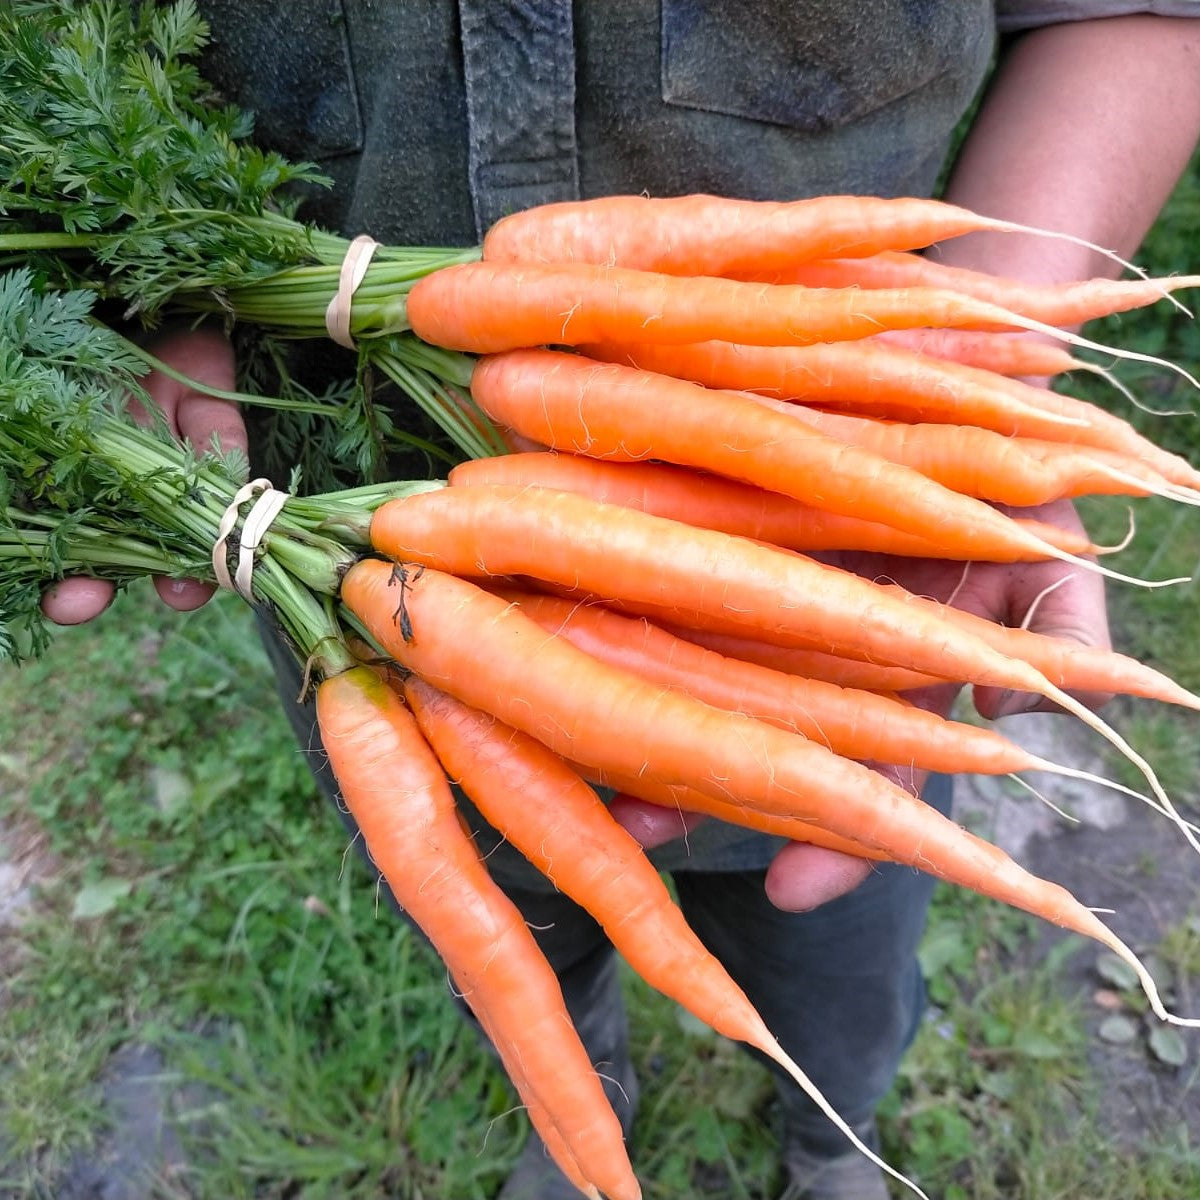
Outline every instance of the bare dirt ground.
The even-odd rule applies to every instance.
[[[1139,802],[1095,785],[1044,775],[1028,777],[1049,799],[1078,819],[1072,824],[1029,795],[1016,795],[997,779],[976,777],[956,781],[956,818],[979,828],[1033,872],[1061,884],[1092,907],[1112,910],[1104,920],[1129,946],[1152,963],[1165,935],[1188,924],[1200,935],[1200,860],[1177,827]],[[1146,1133],[1184,1124],[1193,1140],[1200,1138],[1200,1030],[1182,1030],[1157,1047],[1151,1036],[1160,1022],[1133,1014],[1104,969],[1106,951],[1085,943],[1067,962],[1063,985],[1084,1000],[1092,1065],[1104,1095],[1100,1118],[1114,1143],[1135,1146]],[[1045,714],[1008,719],[1004,732],[1044,757],[1106,775],[1104,764],[1084,731],[1068,720]],[[1163,980],[1169,991],[1168,1008],[1183,1015],[1200,1015],[1200,980],[1176,976],[1163,969]],[[1046,948],[1067,935],[1046,929]],[[1163,1061],[1182,1050],[1183,1062]]]

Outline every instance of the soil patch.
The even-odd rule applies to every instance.
[[[1157,954],[1166,936],[1190,925],[1200,945],[1200,861],[1176,825],[1139,802],[1093,784],[1041,775],[1029,778],[1050,801],[1079,819],[1074,825],[1030,795],[1018,796],[994,779],[973,778],[957,780],[956,815],[1000,843],[1027,868],[1066,887],[1088,905],[1108,910],[1105,921],[1149,965],[1165,991],[1168,1008],[1184,1016],[1200,1015],[1200,978],[1175,973]],[[1064,967],[1063,986],[1082,1000],[1089,1034],[1089,1057],[1102,1097],[1097,1118],[1108,1138],[1133,1148],[1150,1136],[1181,1126],[1200,1136],[1200,1030],[1177,1029],[1136,1011],[1137,994],[1123,991],[1106,968],[1107,951],[1083,941]],[[1078,726],[1061,717],[1043,714],[1011,719],[1002,726],[1010,736],[1045,757],[1104,775],[1104,766]],[[1069,936],[1047,927],[1040,952]],[[1186,797],[1172,797],[1188,813],[1197,809]]]

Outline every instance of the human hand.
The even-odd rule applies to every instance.
[[[247,449],[246,430],[236,404],[199,393],[169,376],[153,370],[144,381],[147,393],[159,405],[171,429],[179,438],[199,447],[211,446],[215,440],[223,449]],[[161,336],[147,348],[160,360],[194,381],[226,391],[234,385],[234,361],[230,342],[214,330],[177,330]],[[46,592],[41,605],[47,618],[60,625],[76,625],[94,619],[110,604],[115,590],[109,582],[77,576],[64,579]],[[191,611],[206,602],[214,590],[212,586],[197,580],[156,578],[153,585],[164,602],[180,612]]]
[[[843,552],[821,556],[823,561],[866,577],[892,583],[1002,624],[1025,624],[1033,631],[1098,646],[1110,645],[1103,585],[1100,575],[1059,561],[1017,564],[969,563]],[[870,862],[802,843],[790,843],[778,854],[768,869],[765,887],[774,905],[788,911],[806,911],[848,892],[864,880],[872,869]],[[621,795],[613,804],[614,815],[647,849],[678,838],[704,819]],[[976,686],[973,696],[975,707],[987,719],[1054,708],[1040,696]],[[946,717],[961,689],[959,684],[947,684],[906,693],[906,700]],[[1082,528],[1074,506],[1065,500],[1021,513],[1078,532]],[[925,773],[874,763],[875,768],[915,794],[919,794]],[[1090,693],[1077,696],[1090,707],[1099,708],[1109,696]]]

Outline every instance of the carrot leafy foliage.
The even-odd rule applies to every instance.
[[[358,345],[331,382],[302,383],[293,377],[292,341],[328,337],[326,318],[349,242],[297,218],[302,189],[328,184],[316,167],[255,146],[250,114],[218,101],[196,66],[209,33],[192,0],[163,5],[102,0],[17,0],[0,8],[0,267],[27,268],[51,288],[90,292],[121,321],[144,327],[207,316],[238,332],[245,390],[286,401],[258,423],[266,467],[274,474],[299,465],[309,485],[328,489],[351,478],[382,479],[397,448],[419,452],[427,465],[500,450],[499,438],[472,407],[464,386],[468,368],[457,356],[437,357],[407,332],[405,296],[414,281],[439,267],[477,257],[479,250],[380,246],[352,302],[349,332]],[[401,425],[377,398],[376,380],[391,382],[416,405]],[[333,390],[338,420],[318,421]]]
[[[90,293],[46,288],[25,268],[0,274],[0,657],[16,661],[39,654],[51,636],[40,607],[46,586],[68,574],[85,574],[123,584],[151,575],[213,579],[212,551],[222,519],[248,475],[242,454],[177,442],[142,385],[149,366],[136,346],[92,317]],[[388,498],[437,484],[390,483],[288,500],[257,552],[251,600],[276,621],[304,659],[338,640],[332,605],[341,577],[365,546],[370,513]]]

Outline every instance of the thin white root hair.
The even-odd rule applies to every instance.
[[[1187,505],[1200,506],[1200,492],[1165,480],[1160,486],[1143,479],[1135,473],[1126,472],[1109,463],[1091,458],[1085,451],[1082,456],[1092,470],[1116,482],[1134,488],[1135,492],[1153,495]]]
[[[1076,235],[1061,231],[1045,229],[1014,222],[996,220],[992,227],[996,229],[1014,233],[1029,234],[1065,241],[1097,253],[1122,267],[1144,281],[1159,283],[1162,296],[1188,317],[1192,315],[1189,309],[1173,295],[1173,290],[1158,280],[1153,280],[1148,271],[1125,259],[1114,251]],[[1186,286],[1185,282],[1176,286]]]
[[[1094,364],[1087,364],[1086,369],[1101,376],[1122,395],[1126,398],[1133,407],[1148,415],[1167,417],[1197,415],[1193,409],[1158,409],[1138,398],[1131,388],[1122,381],[1112,372]]]
[[[1157,985],[1149,971],[1134,952],[1119,938],[1109,930],[1109,936],[1102,941],[1133,969],[1155,1015],[1166,1023],[1186,1028],[1200,1028],[1200,1018],[1186,1018],[1169,1012],[1162,1002]]]
[[[1168,360],[1140,352],[1104,345],[1049,324],[1030,318],[1022,317],[999,306],[992,306],[998,314],[1005,314],[997,319],[1016,327],[1039,333],[1067,343],[1067,344],[1124,360],[1142,362],[1161,368],[1165,368],[1179,375],[1195,388],[1200,389],[1200,381],[1183,367]]]
[[[929,1200],[928,1195],[913,1181],[892,1167],[864,1143],[827,1100],[816,1085],[777,1043],[764,1027],[764,1035],[757,1048],[774,1060],[797,1083],[813,1102],[846,1137],[856,1149],[876,1165],[923,1200]]]
[[[1063,820],[1073,824],[1080,824],[1079,818],[1065,810],[1054,802],[1046,795],[1015,772],[1008,775],[1010,779],[1029,792],[1038,800]],[[1059,767],[1053,765],[1048,768],[1038,766],[1039,770],[1049,769],[1057,773],[1061,772]],[[1061,769],[1066,774],[1068,769]]]
[[[1126,535],[1118,542],[1111,545],[1095,545],[1096,552],[1104,554],[1121,552],[1131,544],[1136,532],[1136,517],[1132,506],[1127,506],[1128,525]]]
[[[1070,576],[1064,576],[1046,586],[1031,602],[1020,624],[1019,628],[1024,631],[1028,631],[1032,624],[1033,619],[1039,606],[1046,597],[1069,581]]]
[[[1165,815],[1178,826],[1193,849],[1200,855],[1200,842],[1195,829],[1179,813],[1148,762],[1115,730],[1084,704],[1046,679],[1045,686],[1040,693],[1080,719],[1117,749],[1142,774]]]
[[[1175,586],[1189,583],[1193,580],[1188,576],[1170,578],[1161,580],[1148,580],[1122,573],[1086,558],[1072,554],[1045,543],[1053,552],[1051,557],[1076,565],[1083,569],[1096,572],[1107,578],[1123,583],[1150,589]]]
[[[1142,802],[1161,815],[1170,816],[1169,812],[1153,797],[1132,787],[1085,770],[1039,759],[1030,769],[1054,774],[1101,786]],[[1040,795],[1028,782],[1014,775],[1017,782],[1035,794],[1054,810],[1059,811],[1054,804],[1045,797]],[[1064,813],[1074,823],[1079,819]],[[1198,828],[1185,820],[1184,823],[1193,829]]]

